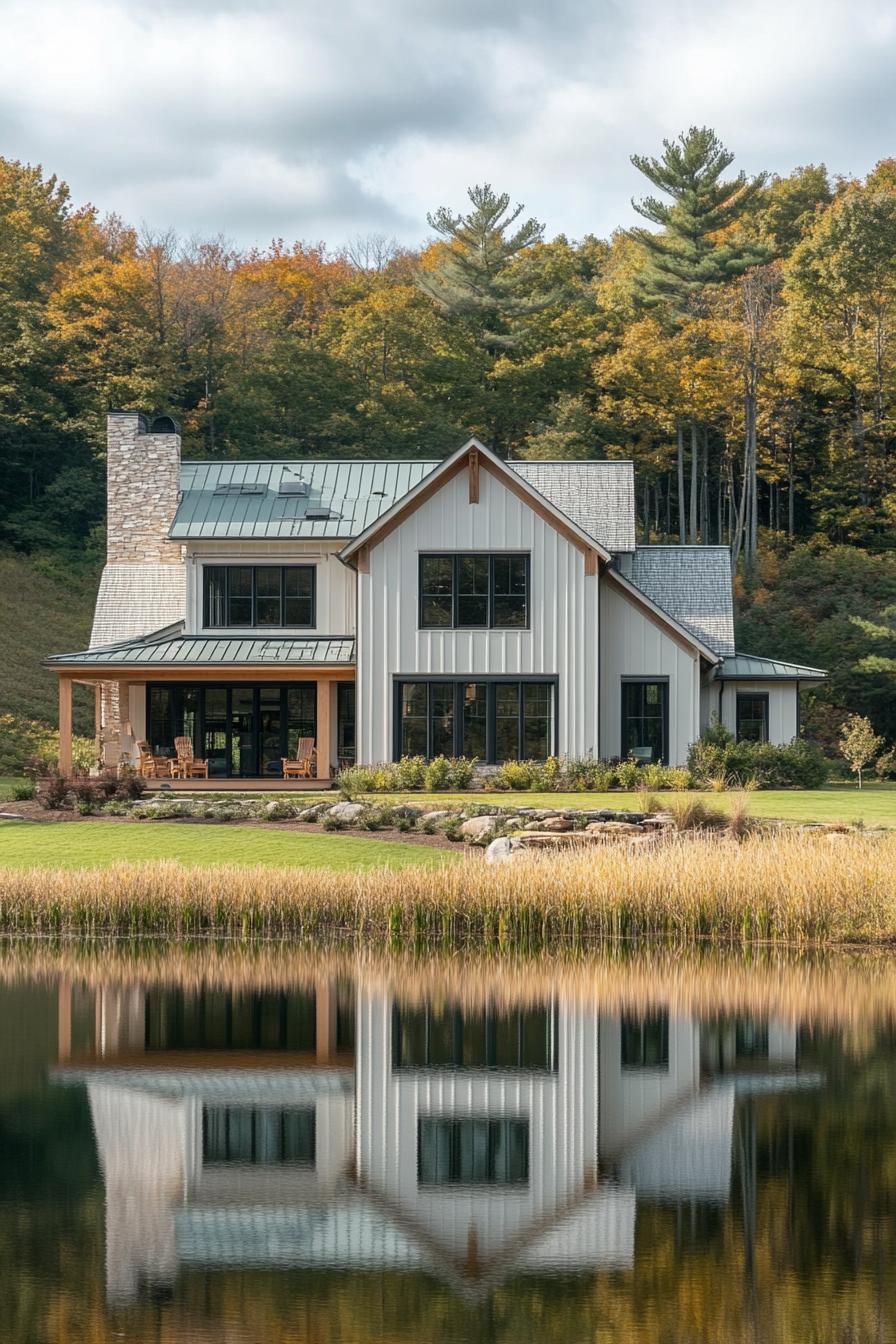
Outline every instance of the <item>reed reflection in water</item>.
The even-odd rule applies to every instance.
[[[225,955],[214,972],[206,952],[197,961],[122,963],[104,978],[101,959],[50,958],[8,961],[0,1001],[27,989],[51,1002],[57,1032],[40,1105],[62,1097],[85,1108],[102,1202],[102,1303],[93,1295],[85,1249],[82,1306],[94,1302],[94,1338],[111,1338],[124,1319],[131,1339],[150,1340],[160,1312],[176,1339],[202,1340],[215,1321],[235,1339],[445,1339],[578,1338],[821,1339],[825,1311],[842,1310],[851,1339],[892,1339],[892,1275],[882,1272],[893,1246],[896,1128],[883,1099],[895,1081],[889,964],[692,965],[693,1005],[682,990],[688,967],[660,957],[635,962],[476,966],[344,957],[265,962],[265,974],[227,976]],[[832,977],[852,977],[851,1019],[839,1025],[803,1011]],[[795,995],[791,1008],[771,991],[790,975]],[[79,1292],[49,1276],[48,1295]]]

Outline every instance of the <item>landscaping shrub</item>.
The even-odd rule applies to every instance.
[[[420,755],[411,757],[403,757],[394,765],[393,770],[397,779],[396,791],[406,791],[423,790],[427,771],[426,759]]]
[[[688,766],[696,786],[714,788],[719,778],[736,787],[743,787],[750,784],[763,789],[799,788],[812,789],[823,787],[828,775],[828,766],[821,749],[815,744],[799,738],[784,746],[767,743],[736,742],[732,734],[721,724],[715,722],[689,750]]]
[[[128,770],[119,777],[117,784],[116,796],[120,799],[126,801],[136,801],[142,798],[148,790],[143,778],[132,770]]]
[[[39,801],[46,810],[59,810],[66,807],[70,789],[70,782],[64,777],[56,773],[47,775],[39,794]]]
[[[15,781],[12,787],[12,797],[14,801],[26,801],[34,798],[36,793],[36,785],[33,779],[24,779]]]
[[[887,750],[880,756],[875,764],[875,772],[880,779],[892,779],[896,778],[896,747],[892,747]]]
[[[469,789],[473,781],[477,758],[453,757],[450,760],[450,788],[462,791]]]
[[[56,768],[59,752],[59,735],[57,730],[41,722],[8,713],[0,715],[0,775],[15,775],[23,773],[26,767],[38,773],[45,773]],[[96,747],[94,739],[74,736],[72,740],[72,760],[74,769],[87,769],[96,764]]]
[[[443,755],[439,755],[431,760],[424,770],[424,784],[426,791],[431,792],[445,791],[449,788],[451,777],[451,765],[448,759]]]
[[[615,772],[616,782],[619,788],[625,791],[633,791],[637,789],[642,773],[642,768],[633,760],[624,760],[617,765]]]

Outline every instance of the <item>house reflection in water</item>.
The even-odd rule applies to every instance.
[[[512,1274],[584,1271],[632,1263],[637,1205],[651,1201],[722,1206],[730,1196],[736,1100],[758,1092],[810,1086],[819,1081],[798,1071],[796,1027],[777,1021],[703,1021],[659,1011],[635,1016],[602,1013],[575,1000],[463,1007],[459,1003],[404,1001],[385,986],[328,980],[287,992],[121,988],[60,990],[60,1058],[56,1081],[86,1084],[105,1188],[107,1290],[110,1301],[131,1301],[147,1286],[173,1284],[180,1266],[295,1266],[352,1269],[418,1269],[440,1276],[463,1296],[481,1296]]]

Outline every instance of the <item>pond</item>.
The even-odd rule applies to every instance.
[[[11,1344],[148,1341],[291,1344],[479,1341],[754,1342],[896,1341],[896,962],[882,955],[805,958],[602,950],[528,960],[306,952],[293,946],[4,946],[0,953],[0,1333]]]

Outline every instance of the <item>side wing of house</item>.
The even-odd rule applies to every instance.
[[[391,527],[362,546],[358,559],[358,756],[363,761],[386,760],[404,754],[461,754],[491,760],[598,753],[599,547],[499,462],[482,453],[473,489],[469,470],[447,471],[430,492]]]

